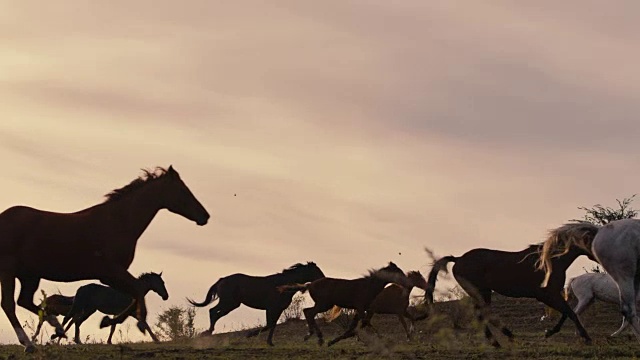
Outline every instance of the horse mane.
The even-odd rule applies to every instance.
[[[160,274],[152,272],[143,272],[145,273],[141,273],[138,277],[138,279],[142,279],[151,276],[160,276]]]
[[[568,223],[550,231],[547,239],[539,250],[540,258],[536,268],[545,271],[545,278],[542,286],[545,287],[549,279],[552,270],[551,259],[557,257],[567,254],[570,250],[572,246],[576,246],[591,254],[591,244],[600,227],[589,222],[583,221],[578,222]]]
[[[112,191],[105,195],[106,199],[104,202],[105,203],[121,199],[127,195],[149,183],[160,178],[161,178],[167,174],[167,169],[157,166],[154,170],[142,169],[143,173],[144,174],[133,180],[128,184],[120,188],[112,190]]]
[[[311,265],[315,265],[315,263],[313,262],[307,262],[307,264],[297,263],[293,265],[286,269],[283,269],[282,272],[283,274],[291,272],[303,267],[305,267]]]

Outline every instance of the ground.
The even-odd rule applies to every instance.
[[[102,344],[76,345],[41,345],[35,354],[25,355],[21,346],[8,345],[0,347],[0,359],[153,359],[354,359],[358,358],[371,359],[385,358],[400,359],[522,359],[535,358],[540,360],[597,358],[602,359],[640,357],[640,344],[629,330],[615,339],[608,336],[617,329],[622,321],[616,305],[597,303],[583,316],[584,324],[594,341],[593,345],[585,345],[575,333],[575,327],[569,319],[561,332],[548,339],[543,338],[544,329],[552,326],[558,318],[540,323],[544,306],[531,299],[511,299],[495,296],[494,313],[513,330],[517,340],[512,343],[501,337],[502,349],[494,349],[486,344],[480,326],[471,320],[470,309],[465,302],[454,301],[438,303],[431,318],[417,323],[416,332],[412,341],[407,342],[399,322],[392,316],[376,316],[372,322],[377,332],[359,330],[359,340],[351,339],[345,340],[331,347],[319,347],[315,338],[302,342],[306,327],[304,322],[293,320],[278,326],[274,339],[275,347],[266,346],[264,335],[251,339],[246,339],[243,332],[222,334],[183,342],[168,342],[159,344],[137,343],[107,346]],[[335,323],[321,324],[327,341],[337,335],[345,324],[345,319],[338,319]]]

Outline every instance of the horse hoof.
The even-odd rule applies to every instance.
[[[588,338],[587,338],[583,341],[585,341],[585,345],[592,345],[592,339]]]
[[[146,324],[142,321],[138,321],[137,324],[137,328],[144,334],[145,334],[146,326],[145,326]]]
[[[545,330],[544,335],[545,338],[547,338],[551,337],[554,333],[549,330]]]
[[[111,320],[108,316],[104,316],[100,323],[99,327],[101,328],[105,328],[106,327],[111,326]]]
[[[34,353],[38,350],[37,349],[34,344],[30,344],[26,346],[24,350],[26,354],[27,353]]]
[[[321,346],[324,344],[324,340],[321,338],[319,338],[318,341],[318,345]]]
[[[492,346],[495,348],[501,348],[501,346],[499,342],[495,340],[491,343],[491,347]]]
[[[312,336],[312,334],[308,334],[304,336],[303,340],[306,341]]]
[[[267,343],[268,345],[273,347],[274,345],[272,342],[268,341]]]

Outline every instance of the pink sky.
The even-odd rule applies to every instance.
[[[476,246],[516,251],[544,239],[547,230],[582,215],[577,206],[614,205],[614,200],[637,193],[640,170],[637,146],[640,133],[636,116],[640,111],[638,2],[554,1],[480,3],[475,2],[407,1],[279,1],[270,5],[259,1],[213,2],[106,1],[0,2],[0,111],[1,208],[22,204],[54,211],[74,211],[102,201],[103,195],[140,175],[139,168],[173,165],[213,217],[202,229],[166,211],[159,215],[141,239],[131,272],[163,271],[171,298],[165,304],[153,293],[148,298],[152,317],[169,304],[185,305],[184,296],[200,298],[219,277],[238,272],[259,275],[275,273],[297,262],[315,260],[328,276],[354,278],[393,259],[403,269],[429,271],[424,245],[441,255],[459,255]],[[242,308],[218,322],[220,331],[264,321],[264,313]],[[42,283],[45,291],[72,294],[80,284]],[[0,315],[0,342],[18,342],[4,315]],[[83,326],[83,334],[106,338],[107,330],[97,330],[98,315]],[[199,310],[196,326],[207,327],[207,310]],[[583,259],[568,274],[577,275],[588,262]],[[131,319],[130,339],[139,336]]]

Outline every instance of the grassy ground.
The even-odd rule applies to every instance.
[[[525,299],[511,299],[495,296],[494,312],[516,334],[516,341],[512,344],[503,338],[499,338],[504,347],[496,350],[486,344],[480,326],[471,320],[470,307],[457,301],[438,303],[433,316],[417,324],[413,341],[407,342],[399,322],[392,316],[376,316],[372,322],[377,331],[359,330],[359,341],[355,339],[345,340],[331,347],[318,347],[315,337],[304,343],[302,339],[307,330],[304,321],[291,321],[278,326],[274,339],[276,346],[272,348],[265,345],[265,335],[247,340],[242,333],[227,333],[180,343],[139,343],[109,346],[100,344],[82,345],[40,345],[37,354],[25,355],[21,346],[0,346],[0,359],[180,359],[186,360],[199,359],[353,359],[357,358],[430,359],[503,359],[507,358],[566,359],[590,358],[601,359],[640,357],[640,345],[630,331],[614,339],[607,336],[617,329],[621,320],[616,306],[597,303],[584,315],[584,324],[594,341],[594,345],[586,346],[575,334],[575,326],[568,320],[562,331],[549,339],[543,339],[544,329],[552,326],[556,319],[542,323],[538,320],[543,313],[543,306],[536,301]],[[326,341],[341,333],[346,321],[339,319],[337,323],[321,324]]]

